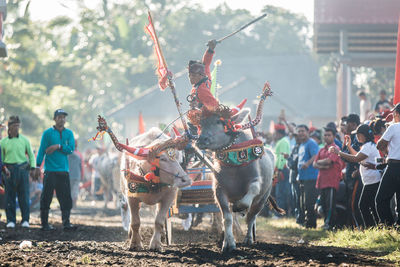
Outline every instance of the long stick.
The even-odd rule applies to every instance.
[[[178,98],[177,95],[174,83],[172,80],[172,77],[168,77],[169,82],[169,86],[173,95],[176,106],[180,117],[182,122],[182,124],[186,133],[188,133],[188,127],[185,119],[181,110],[181,106]]]
[[[244,25],[235,31],[225,36],[218,40],[217,39],[217,43],[219,43],[228,38],[232,36],[246,28],[252,24],[263,18],[267,16],[267,15],[265,12],[264,14],[255,19]]]
[[[173,95],[176,106],[183,125],[185,132],[189,134],[189,132],[187,124],[180,107],[180,103],[178,99],[174,83],[172,80],[172,77],[168,77],[169,85],[170,88]],[[213,165],[207,158],[203,156],[201,152],[198,148],[194,146],[194,149],[195,153],[208,168],[214,173],[217,178],[217,173],[213,166]],[[158,39],[155,29],[154,31],[155,39],[163,61],[166,68],[167,68],[167,65],[165,60],[161,49],[159,45]],[[151,15],[150,11],[148,11],[149,19],[154,28],[154,26]]]
[[[185,119],[184,119],[182,111],[181,111],[179,99],[178,99],[174,83],[172,80],[172,77],[168,76],[169,86],[173,95],[175,103],[177,107],[178,112],[182,122],[185,132],[188,132],[188,127]],[[154,32],[155,42],[158,47],[162,60],[166,69],[167,69],[167,65],[160,46],[159,44],[157,35],[155,30],[154,28]],[[154,26],[150,11],[148,11],[149,19],[150,19],[150,23]]]

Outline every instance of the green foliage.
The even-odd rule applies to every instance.
[[[41,132],[52,124],[52,115],[55,109],[62,107],[69,112],[68,122],[70,127],[85,140],[95,134],[96,116],[132,99],[138,93],[156,83],[157,79],[154,73],[155,62],[151,40],[144,32],[144,27],[147,23],[147,10],[151,7],[156,29],[168,64],[172,71],[179,71],[185,67],[189,59],[199,58],[208,40],[226,35],[254,18],[247,10],[232,10],[225,4],[206,12],[199,5],[183,4],[179,0],[167,1],[121,1],[114,3],[105,0],[97,9],[89,9],[80,1],[75,1],[80,8],[78,20],[63,16],[55,18],[47,22],[31,21],[29,10],[30,2],[10,0],[8,4],[8,17],[5,23],[5,38],[10,56],[0,62],[0,85],[0,119],[4,119],[11,115],[20,115],[23,121],[22,128],[24,133],[31,137],[31,141],[36,147],[39,143]],[[257,56],[263,54],[298,53],[308,53],[310,49],[307,45],[309,24],[304,17],[290,13],[286,10],[267,5],[263,10],[269,13],[268,18],[236,35],[221,48],[221,56]]]
[[[354,77],[353,83],[356,89],[362,89],[367,92],[370,96],[370,98],[376,102],[379,98],[379,92],[384,89],[388,95],[393,95],[394,91],[395,69],[393,68],[372,68],[360,67],[358,68],[353,68],[352,71]]]

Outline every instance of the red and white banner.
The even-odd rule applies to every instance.
[[[150,12],[148,12],[148,17],[149,23],[146,27],[145,25],[145,30],[150,36],[153,41],[154,45],[154,51],[157,58],[157,72],[159,79],[159,86],[161,90],[164,90],[167,86],[168,88],[168,75],[172,75],[168,72],[167,65],[163,56],[162,51],[160,47],[155,29],[153,23],[152,18]]]

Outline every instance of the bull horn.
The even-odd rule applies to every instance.
[[[179,131],[175,126],[175,124],[172,129],[173,129],[174,133],[177,138],[181,137],[181,135]]]
[[[150,152],[150,149],[148,148],[139,148],[131,147],[127,145],[125,145],[121,143],[117,144],[124,150],[125,150],[130,153],[130,155],[136,158],[143,159],[143,158],[147,158]]]
[[[150,159],[153,158],[163,151],[168,149],[170,148],[174,148],[179,150],[183,150],[185,148],[189,141],[189,139],[186,135],[184,136],[173,139],[169,139],[163,142],[153,146],[150,150],[149,157]]]
[[[119,142],[117,138],[114,134],[111,129],[107,124],[106,120],[98,114],[98,125],[97,129],[100,131],[106,131],[109,135],[113,142],[116,148],[121,152],[125,150],[130,153],[131,156],[135,157],[140,159],[147,158],[150,152],[150,148],[139,148],[131,147],[127,145],[125,145]]]
[[[235,106],[237,107],[232,108],[231,113],[230,115],[233,116],[237,114],[243,107],[247,101],[247,98],[246,98],[242,100],[239,105]]]
[[[263,106],[265,101],[268,96],[272,96],[272,92],[270,86],[270,85],[267,81],[264,85],[261,96],[259,97],[260,99],[259,103],[257,108],[256,117],[255,119],[243,125],[241,125],[241,129],[244,130],[245,130],[257,125],[261,120],[262,118],[262,114]]]

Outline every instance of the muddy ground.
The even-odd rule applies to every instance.
[[[379,260],[376,252],[369,252],[352,249],[343,249],[328,247],[319,247],[297,243],[298,238],[281,238],[278,233],[257,230],[258,241],[251,247],[242,246],[239,239],[237,251],[229,254],[220,254],[220,238],[216,233],[211,231],[208,218],[199,226],[187,232],[184,231],[177,218],[173,224],[173,246],[165,247],[162,252],[146,251],[127,251],[127,234],[120,225],[120,219],[119,212],[111,210],[104,213],[100,205],[86,202],[72,212],[72,222],[80,226],[76,232],[63,232],[60,222],[60,212],[54,209],[49,220],[57,228],[53,232],[42,232],[39,228],[39,215],[37,211],[31,214],[31,229],[22,229],[18,224],[15,230],[9,230],[5,228],[4,215],[1,220],[0,227],[0,266],[61,266],[94,265],[157,266],[180,266],[184,265],[199,266],[339,266],[394,266],[390,262]],[[142,231],[144,239],[144,244],[148,247],[152,232],[151,222],[148,218],[144,223]],[[24,239],[32,242],[32,248],[20,249],[19,245]]]

